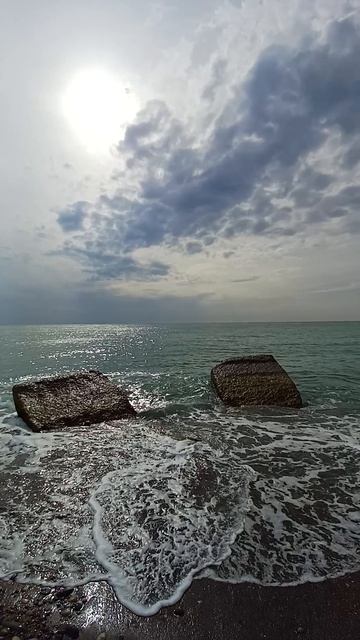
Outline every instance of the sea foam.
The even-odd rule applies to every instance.
[[[269,585],[293,585],[306,581],[316,581],[359,569],[360,521],[360,426],[358,415],[326,408],[306,408],[299,412],[270,410],[256,411],[227,410],[218,406],[165,413],[159,405],[157,418],[155,409],[135,421],[78,428],[66,433],[33,434],[13,415],[4,418],[0,430],[0,464],[3,488],[0,499],[0,572],[5,578],[15,574],[18,580],[54,585],[72,585],[105,579],[112,585],[120,601],[138,614],[151,615],[164,605],[177,601],[194,578],[205,576],[232,583],[248,581]]]
[[[207,444],[186,439],[179,440],[156,430],[156,425],[143,422],[121,423],[74,430],[70,433],[33,434],[22,428],[11,418],[1,428],[3,490],[0,528],[0,571],[3,578],[15,573],[18,580],[54,585],[59,584],[74,585],[93,580],[107,580],[112,584],[119,599],[132,610],[141,615],[152,615],[162,606],[176,601],[198,573],[210,565],[217,565],[228,556],[236,537],[242,530],[248,505],[249,484],[255,477],[253,470],[239,461],[229,461],[220,448],[216,450]]]

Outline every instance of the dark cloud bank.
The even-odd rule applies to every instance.
[[[138,115],[136,122],[128,127],[124,139],[118,146],[118,155],[126,165],[116,178],[120,186],[114,196],[101,196],[96,203],[77,202],[58,214],[58,222],[67,237],[61,252],[81,262],[94,279],[156,279],[167,275],[170,267],[157,261],[143,267],[130,255],[133,250],[144,247],[181,244],[185,253],[192,254],[205,250],[219,237],[229,238],[251,234],[286,237],[311,231],[311,225],[337,218],[341,232],[360,232],[360,186],[351,183],[351,172],[360,160],[360,30],[353,18],[331,24],[323,40],[309,35],[298,50],[276,45],[263,51],[243,84],[233,86],[232,98],[215,120],[211,134],[201,148],[187,133],[185,126],[173,116],[163,102],[151,102]],[[337,162],[324,172],[313,167],[308,155],[319,150],[335,135],[338,140]],[[208,103],[223,86],[226,62],[219,60],[214,67],[212,79],[202,99]],[[348,183],[337,184],[339,170],[349,176]],[[127,183],[136,184],[136,197],[128,195]]]

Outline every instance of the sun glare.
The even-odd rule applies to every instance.
[[[78,72],[71,80],[64,93],[62,100],[63,111],[71,127],[78,138],[89,152],[106,152],[119,138],[126,124],[132,121],[138,109],[138,101],[132,92],[118,80],[116,76],[102,69],[89,69]]]

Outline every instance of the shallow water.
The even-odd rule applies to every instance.
[[[121,601],[138,613],[148,614],[177,599],[195,576],[205,573],[216,579],[235,582],[251,580],[267,584],[286,584],[319,579],[359,569],[360,517],[360,458],[360,323],[307,324],[237,324],[231,325],[0,327],[0,463],[2,487],[0,502],[0,575],[8,577],[15,574],[19,580],[56,584],[73,584],[94,580],[109,580]],[[29,378],[83,368],[98,368],[126,386],[141,417],[136,421],[73,429],[70,433],[31,434],[14,413],[10,391],[13,383]],[[230,410],[217,403],[208,385],[210,367],[235,354],[272,352],[296,380],[307,406],[301,410]]]

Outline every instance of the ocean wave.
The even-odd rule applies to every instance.
[[[178,599],[196,574],[207,566],[220,564],[231,552],[231,546],[242,529],[248,504],[249,483],[255,476],[250,467],[239,462],[230,466],[226,457],[206,444],[186,439],[179,440],[157,432],[155,426],[140,421],[129,424],[125,422],[75,430],[71,433],[32,434],[9,421],[0,432],[2,456],[0,461],[3,484],[0,543],[0,574],[4,577],[15,574],[18,580],[54,585],[59,584],[73,585],[95,580],[107,580],[112,584],[119,599],[137,614],[152,615],[162,606]]]
[[[70,433],[34,434],[20,426],[21,421],[13,415],[5,418],[0,431],[2,479],[6,488],[2,495],[1,574],[16,574],[19,580],[52,584],[78,584],[94,580],[106,580],[112,584],[120,600],[134,611],[143,615],[155,613],[161,606],[175,602],[195,577],[204,576],[233,583],[247,581],[270,585],[296,584],[344,574],[360,568],[358,553],[360,538],[360,426],[358,417],[350,413],[339,416],[309,408],[300,412],[282,410],[252,411],[192,407],[185,416],[179,413],[164,415],[161,420],[143,417],[132,423],[123,422],[76,429]]]
[[[285,585],[320,580],[360,569],[360,422],[358,354],[358,327],[288,326],[223,326],[206,328],[122,327],[55,327],[8,329],[2,347],[3,364],[0,387],[0,471],[3,490],[0,499],[0,564],[2,577],[16,576],[21,581],[70,585],[105,580],[112,584],[120,600],[135,611],[148,615],[178,599],[193,579],[205,575],[232,583],[248,581],[271,585]],[[12,412],[11,385],[22,380],[86,367],[98,367],[127,388],[140,415],[136,421],[74,429],[66,433],[31,433]],[[283,409],[228,409],[214,399],[208,380],[211,365],[238,350],[239,343],[243,354],[273,350],[297,381],[306,405],[300,412]]]

